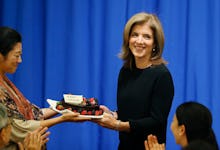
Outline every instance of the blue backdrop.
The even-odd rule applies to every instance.
[[[0,0],[0,25],[9,26],[19,31],[23,37],[23,62],[19,67],[16,73],[10,77],[29,100],[41,107],[47,107],[46,98],[57,99],[61,99],[63,93],[83,94],[86,97],[97,97],[100,103],[106,105],[112,109],[116,109],[116,89],[118,73],[122,63],[117,56],[121,49],[123,28],[127,20],[135,13],[144,11],[157,14],[163,25],[166,39],[164,53],[164,58],[169,62],[168,66],[173,76],[175,87],[175,94],[171,112],[169,116],[169,122],[167,130],[167,149],[180,149],[175,143],[172,133],[169,128],[171,120],[177,106],[184,101],[193,100],[197,101],[207,106],[211,111],[213,115],[213,126],[219,143],[220,141],[220,120],[218,116],[220,109],[220,48],[220,0],[123,0],[12,0]],[[90,122],[84,123],[64,123],[50,128],[51,133],[48,145],[49,150],[71,149],[78,150],[116,150],[118,143],[117,132],[100,127]]]

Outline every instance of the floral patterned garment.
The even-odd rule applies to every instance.
[[[6,106],[8,114],[9,117],[12,118],[26,120],[28,120],[19,110],[15,102],[11,96],[10,95],[6,88],[5,88],[1,86],[0,87],[0,103],[1,103],[5,106]],[[28,103],[31,107],[32,112],[33,116],[32,120],[33,119],[36,120],[42,120],[43,118],[43,114],[40,108],[33,104],[32,104],[26,99]]]

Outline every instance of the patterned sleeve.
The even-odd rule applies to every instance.
[[[43,120],[44,119],[43,112],[44,111],[40,110],[42,109],[37,106],[33,104],[31,104],[32,106],[32,110],[34,115],[34,119],[37,120]]]
[[[8,116],[11,118],[21,119],[24,120],[24,118],[23,114],[21,114],[18,110],[17,106],[13,99],[11,99],[7,91],[4,87],[0,86],[0,103],[2,103],[7,109]],[[45,117],[43,117],[43,113],[41,109],[37,106],[31,103],[27,100],[29,103],[31,105],[34,118],[34,120],[41,120]]]
[[[7,91],[4,87],[0,86],[0,103],[1,103],[6,107],[9,119],[10,118],[24,119],[24,116],[19,112],[16,104],[10,97]]]
[[[29,132],[31,132],[40,127],[40,121],[34,120],[25,120],[13,119],[12,122],[12,127],[11,140],[15,142],[22,141],[23,141],[26,136]]]

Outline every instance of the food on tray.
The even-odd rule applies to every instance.
[[[82,115],[93,115],[98,116],[103,114],[103,110],[101,109],[100,108],[99,103],[98,105],[98,100],[95,98],[88,98],[82,97],[82,101],[80,103],[77,99],[77,103],[72,103],[68,98],[68,101],[65,100],[65,95],[64,98],[62,101],[57,102],[56,107],[57,110],[62,110],[66,109],[71,110],[71,111],[80,113]],[[75,99],[74,100],[75,102]]]

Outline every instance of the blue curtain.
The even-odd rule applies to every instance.
[[[30,101],[41,107],[49,107],[45,99],[49,98],[58,100],[62,98],[62,93],[82,94],[86,97],[95,97],[99,99],[100,104],[104,104],[114,110],[116,109],[116,89],[118,72],[122,64],[121,60],[117,56],[121,49],[123,28],[127,20],[135,13],[144,11],[156,14],[158,15],[163,25],[166,38],[164,53],[164,58],[169,62],[168,66],[173,76],[175,87],[175,94],[173,103],[169,118],[167,132],[167,149],[179,149],[169,128],[174,113],[176,108],[180,103],[191,100],[199,102],[205,105],[211,110],[213,117],[213,127],[219,143],[220,141],[220,120],[218,116],[220,109],[220,68],[220,0],[180,0],[110,0],[0,0],[0,26],[9,26],[19,31],[23,37],[23,62],[19,67],[15,74],[9,76],[11,79]],[[100,127],[95,124],[88,122],[83,123],[63,123],[50,128],[51,133],[48,145],[49,150],[71,149],[76,150],[116,150],[118,143],[118,136],[117,132]]]

